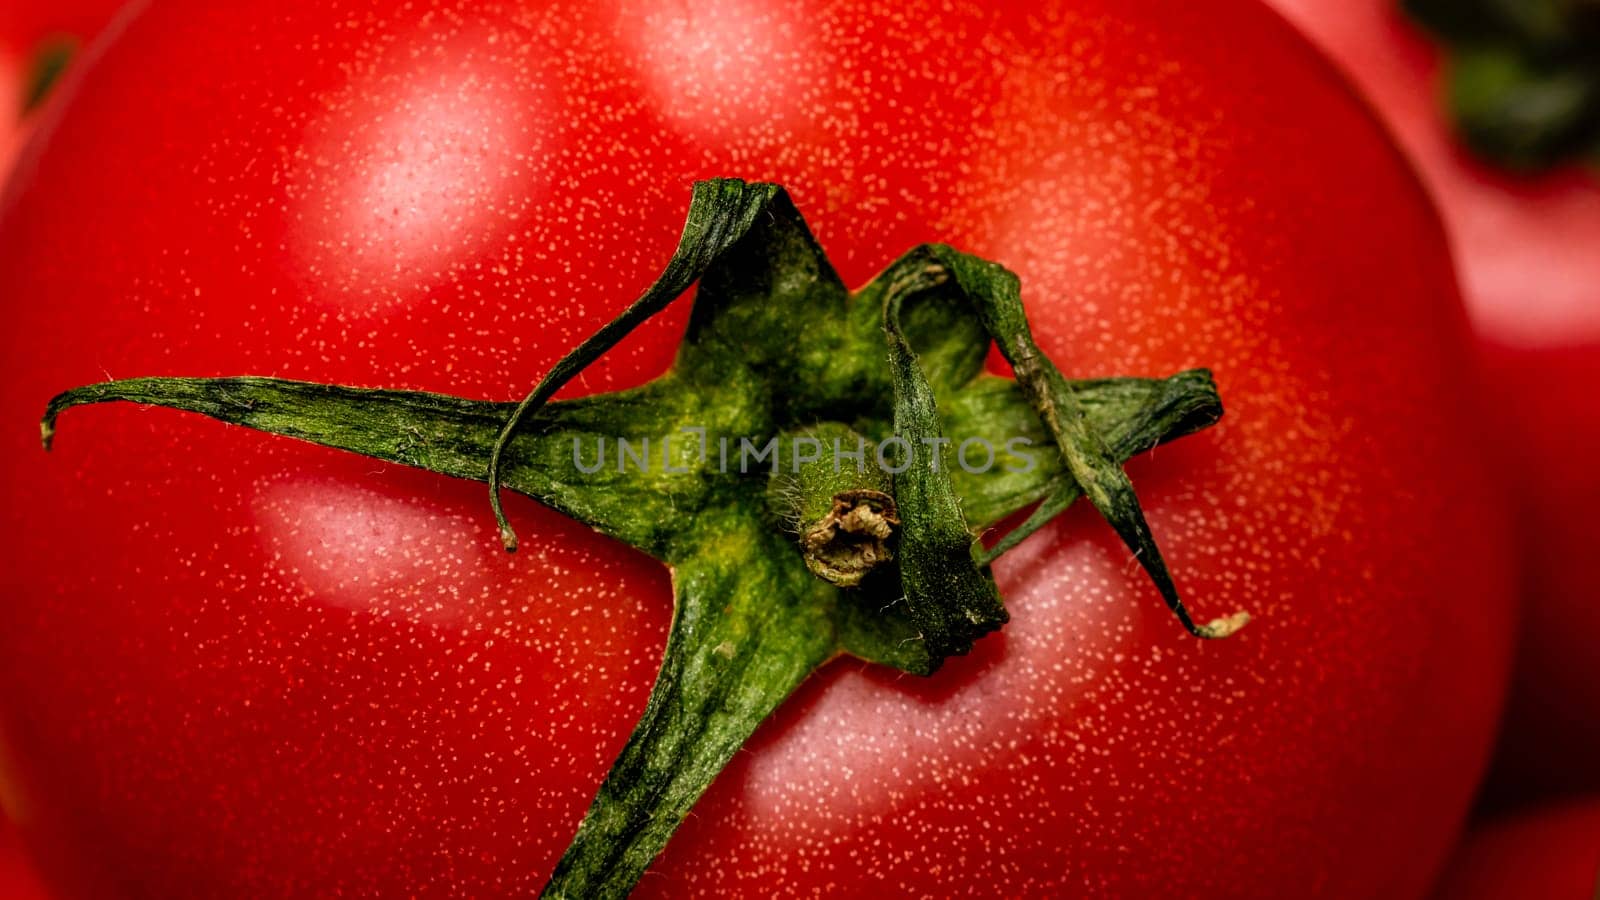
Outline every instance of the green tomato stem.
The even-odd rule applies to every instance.
[[[855,587],[872,572],[892,563],[901,525],[891,477],[876,461],[878,442],[841,423],[824,423],[780,435],[780,445],[792,448],[793,461],[786,471],[773,474],[768,486],[769,506],[779,525],[794,536],[806,566],[816,576],[838,587]]]

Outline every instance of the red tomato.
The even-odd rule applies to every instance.
[[[1600,891],[1600,800],[1592,798],[1527,812],[1475,828],[1456,851],[1435,894],[1441,900],[1592,900]]]
[[[253,373],[512,398],[640,292],[675,244],[692,179],[728,174],[788,184],[848,283],[859,284],[916,242],[945,240],[1019,271],[1041,345],[1074,374],[1159,373],[1211,365],[1231,411],[1223,424],[1131,467],[1168,560],[1202,617],[1247,606],[1257,620],[1235,639],[1201,643],[1182,633],[1094,510],[1076,509],[997,565],[1013,622],[926,681],[841,662],[811,680],[722,775],[641,885],[640,896],[796,893],[1420,896],[1443,856],[1481,769],[1499,705],[1510,627],[1503,514],[1469,411],[1465,330],[1442,233],[1415,177],[1330,67],[1257,4],[1090,0],[1035,6],[748,0],[718,11],[575,2],[366,4],[293,0],[242,10],[197,0],[154,3],[94,65],[0,220],[0,285],[13,304],[3,339],[7,603],[0,610],[0,676],[8,765],[34,841],[61,882],[83,893],[130,885],[148,895],[523,894],[542,885],[642,706],[660,653],[671,602],[665,569],[528,502],[512,506],[524,553],[502,554],[480,483],[461,483],[163,411],[103,407],[64,418],[55,456],[40,454],[32,423],[53,391],[111,375]],[[579,380],[584,392],[643,382],[668,366],[687,310],[679,307]]]
[[[1595,513],[1600,504],[1600,394],[1589,385],[1600,366],[1600,178],[1581,166],[1535,178],[1510,176],[1475,160],[1455,141],[1438,103],[1440,52],[1387,0],[1273,0],[1352,73],[1415,161],[1443,211],[1488,376],[1482,411],[1500,414],[1482,427],[1502,445],[1507,474],[1517,494],[1525,616],[1496,789],[1501,794],[1528,796],[1541,789],[1600,790],[1600,666],[1600,570],[1592,562],[1600,552]]]
[[[32,67],[42,46],[48,41],[69,40],[81,45],[100,32],[124,0],[27,0],[23,2],[11,1],[0,7],[0,180],[7,171],[28,133],[32,116],[25,116],[23,105]]]

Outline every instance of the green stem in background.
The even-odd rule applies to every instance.
[[[79,44],[74,38],[61,36],[47,39],[39,44],[31,59],[24,84],[20,109],[23,117],[38,108],[48,96],[79,51]]]
[[[1037,503],[1021,534],[1030,533],[1086,492],[1135,551],[1186,628],[1204,637],[1219,637],[1242,622],[1242,615],[1196,627],[1178,598],[1121,467],[1130,455],[1213,424],[1223,411],[1209,373],[1196,369],[1161,379],[1066,380],[1034,347],[1010,272],[942,247],[918,247],[853,296],[846,290],[785,192],[775,186],[721,180],[697,185],[684,235],[666,272],[639,301],[560,362],[527,399],[515,404],[263,378],[142,378],[72,389],[49,402],[41,430],[48,448],[61,412],[85,404],[125,401],[202,413],[220,420],[488,484],[506,545],[515,539],[498,498],[502,483],[660,559],[673,570],[675,609],[661,669],[642,718],[601,787],[545,891],[552,897],[621,897],[627,894],[713,779],[765,718],[820,666],[842,654],[926,676],[1007,618],[987,565],[1021,537],[1009,536],[985,553],[975,535]],[[672,370],[640,388],[572,400],[550,400],[561,385],[699,279],[685,340]],[[863,462],[891,465],[890,473],[829,471],[795,442],[829,438],[871,443]],[[1014,365],[1016,381],[984,372],[991,335]],[[988,445],[983,465],[971,467],[957,447]]]
[[[1578,160],[1600,161],[1600,5],[1589,0],[1403,0],[1404,9],[1449,47],[1447,101],[1463,141],[1483,158],[1510,169],[1530,172]]]

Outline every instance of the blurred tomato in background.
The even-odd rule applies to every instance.
[[[0,0],[0,176],[8,171],[27,136],[28,130],[51,87],[70,65],[72,58],[100,33],[126,0]]]
[[[1600,349],[1600,158],[1592,145],[1540,169],[1500,145],[1486,148],[1522,166],[1520,172],[1490,161],[1464,146],[1444,111],[1447,98],[1462,91],[1481,58],[1518,55],[1517,47],[1543,40],[1570,42],[1588,81],[1590,123],[1600,89],[1593,68],[1600,63],[1596,5],[1535,0],[1415,4],[1436,18],[1456,17],[1445,29],[1457,40],[1440,44],[1392,0],[1269,0],[1342,65],[1375,106],[1419,168],[1445,219],[1484,362],[1483,436],[1503,451],[1503,475],[1519,499],[1524,617],[1516,678],[1488,799],[1494,806],[1520,805],[1545,795],[1600,791],[1600,604],[1600,531],[1594,523],[1600,502]],[[1527,116],[1522,130],[1537,136],[1539,121],[1534,107],[1551,99],[1534,85],[1519,96],[1510,92],[1502,117]]]

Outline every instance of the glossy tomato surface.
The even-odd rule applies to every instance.
[[[1270,0],[1348,69],[1417,164],[1445,216],[1487,378],[1483,424],[1499,448],[1516,501],[1524,612],[1515,681],[1494,789],[1497,799],[1514,802],[1547,791],[1600,790],[1600,653],[1600,568],[1592,563],[1600,554],[1600,465],[1600,394],[1590,386],[1600,364],[1600,174],[1577,164],[1538,176],[1513,176],[1475,159],[1455,140],[1440,103],[1443,53],[1388,0]]]
[[[1435,894],[1438,900],[1590,900],[1600,894],[1600,799],[1590,797],[1528,811],[1474,828],[1453,854]]]
[[[525,550],[501,553],[482,488],[156,409],[106,407],[69,414],[50,457],[38,450],[35,419],[53,391],[113,375],[253,373],[511,399],[648,284],[675,244],[692,180],[726,174],[786,183],[849,283],[860,284],[914,243],[939,239],[1018,270],[1040,344],[1071,373],[1090,375],[1213,367],[1230,411],[1222,424],[1130,467],[1171,565],[1201,618],[1246,606],[1257,618],[1237,638],[1204,644],[1185,636],[1095,512],[1076,508],[996,566],[1012,624],[927,681],[841,661],[808,683],[722,775],[641,884],[640,896],[1006,894],[1420,896],[1443,856],[1481,770],[1499,703],[1510,632],[1503,512],[1465,392],[1465,327],[1440,226],[1401,157],[1335,73],[1273,15],[1254,4],[1081,0],[1040,5],[745,1],[723,9],[603,3],[281,2],[249,11],[171,0],[150,6],[88,71],[0,212],[0,290],[4,290],[5,598],[0,624],[7,795],[58,881],[79,892],[179,895],[528,893],[542,885],[647,697],[671,603],[665,569],[527,501],[510,506]],[[636,385],[667,367],[687,313],[679,307],[574,382],[572,394]]]

